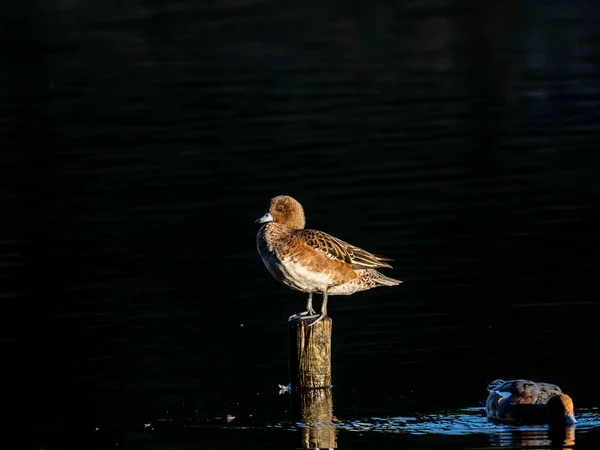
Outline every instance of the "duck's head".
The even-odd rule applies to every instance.
[[[567,426],[573,426],[576,422],[574,411],[574,405],[570,396],[565,394],[557,395],[550,398],[547,404],[547,408],[549,416],[549,422],[556,425],[563,424]]]
[[[271,199],[269,210],[265,215],[255,221],[257,223],[263,223],[272,222],[281,224],[292,229],[303,229],[305,226],[305,218],[303,209],[300,203],[292,197],[281,195]]]

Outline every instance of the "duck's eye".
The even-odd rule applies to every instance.
[[[281,204],[282,205],[279,205],[277,209],[280,211],[284,211],[286,209],[285,205]]]

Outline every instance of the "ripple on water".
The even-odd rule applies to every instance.
[[[577,423],[575,427],[559,430],[550,430],[547,425],[524,426],[501,425],[490,422],[485,416],[483,409],[479,407],[474,407],[429,414],[420,414],[414,417],[406,416],[362,418],[351,420],[334,420],[334,425],[336,429],[352,432],[369,432],[390,433],[414,435],[462,435],[485,434],[489,436],[490,446],[515,447],[569,447],[575,445],[575,433],[580,434],[600,426],[600,408],[579,409],[577,415]],[[274,427],[290,429],[294,428],[291,424],[279,424]],[[306,427],[309,425],[297,423],[295,427]]]
[[[543,431],[547,429],[546,425],[526,426],[516,426],[495,424],[489,421],[485,416],[482,408],[474,407],[450,411],[443,411],[439,413],[420,415],[413,417],[403,416],[382,418],[378,417],[348,421],[341,421],[336,423],[336,427],[347,431],[366,431],[417,434],[437,434],[460,435],[479,433],[490,434],[506,431]],[[600,408],[590,408],[578,410],[576,430],[583,431],[600,426]]]

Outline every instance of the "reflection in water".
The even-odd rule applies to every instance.
[[[515,446],[565,448],[575,445],[575,433],[585,433],[592,429],[600,427],[600,415],[596,409],[579,409],[577,426],[551,428],[545,425],[527,426],[517,426],[496,424],[488,420],[483,412],[482,408],[466,408],[454,411],[444,411],[435,414],[421,415],[417,417],[401,416],[383,418],[377,417],[348,420],[341,420],[335,419],[335,427],[339,430],[354,432],[373,432],[418,435],[448,435],[459,436],[481,434],[488,434],[492,446],[510,447]],[[305,401],[307,405],[313,401],[313,407],[305,409],[302,421],[308,424],[316,424],[322,421],[327,424],[327,435],[319,436],[320,440],[325,436],[333,436],[334,430],[331,429],[331,403],[326,404],[327,408],[320,406],[314,407],[318,402],[309,398]],[[331,402],[330,391],[326,390],[322,395],[330,395],[322,401]],[[307,442],[307,435],[303,434],[303,443]]]
[[[295,421],[301,433],[302,448],[306,449],[327,448],[337,448],[337,442],[336,437],[337,431],[333,421],[333,411],[332,388],[324,388],[322,389],[305,389],[294,392],[292,396],[292,408]]]
[[[564,448],[575,445],[575,427],[556,427],[558,428],[521,429],[517,428],[508,430],[504,430],[494,433],[490,437],[490,441],[493,446],[510,447],[541,447]]]

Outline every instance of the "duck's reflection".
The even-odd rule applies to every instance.
[[[512,447],[523,447],[568,448],[575,445],[575,427],[571,426],[569,427],[552,427],[544,429],[514,429],[504,430],[491,435],[491,442],[493,446]]]
[[[294,419],[301,433],[302,448],[307,449],[330,449],[337,448],[337,431],[334,422],[333,411],[332,388],[324,388],[322,389],[307,389],[295,391],[292,395],[292,408]]]

